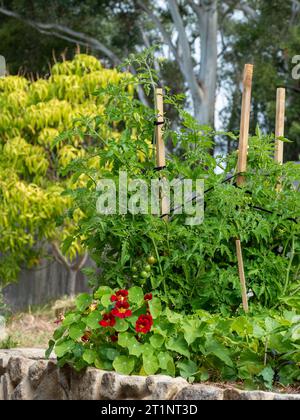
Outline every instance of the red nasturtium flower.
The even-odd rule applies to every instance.
[[[85,343],[89,342],[90,338],[92,334],[90,331],[86,331],[84,335],[81,337],[81,341],[83,341]]]
[[[118,340],[118,333],[114,333],[116,334],[110,336],[111,341],[113,342],[117,342]]]
[[[114,315],[112,313],[108,313],[103,315],[103,319],[98,323],[103,327],[113,327],[116,323],[116,321]]]
[[[117,301],[115,307],[111,312],[112,315],[119,318],[126,318],[131,316],[132,315],[132,311],[129,308],[129,303],[126,301]]]
[[[137,332],[145,334],[149,332],[150,331],[153,324],[153,319],[151,315],[149,314],[147,315],[140,315],[137,321],[136,320],[136,325],[135,329]]]
[[[111,296],[111,301],[114,302],[118,302],[118,301],[122,302],[127,300],[128,295],[128,291],[126,290],[120,290],[116,292],[116,294]]]
[[[153,296],[152,293],[148,293],[150,294],[146,294],[144,297],[144,300],[147,301],[148,301],[152,300]]]

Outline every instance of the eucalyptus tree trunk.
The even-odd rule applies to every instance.
[[[173,31],[169,32],[167,28],[160,19],[158,14],[154,7],[149,3],[140,0],[136,0],[139,7],[145,11],[148,16],[156,26],[165,42],[168,46],[176,61],[181,72],[192,99],[195,117],[200,124],[214,126],[214,118],[217,74],[217,44],[218,22],[218,0],[167,0],[168,9],[172,21]],[[201,47],[199,60],[196,63],[192,53],[193,45],[186,22],[182,14],[182,8],[196,21],[196,25],[199,35]],[[175,32],[177,37],[172,36]]]
[[[200,73],[199,76],[201,101],[198,109],[198,105],[196,108],[195,117],[200,121],[202,120],[204,124],[214,126],[215,112],[216,89],[217,79],[217,38],[218,24],[217,1],[212,1],[209,9],[203,11],[199,28],[201,43]]]

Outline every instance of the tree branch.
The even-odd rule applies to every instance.
[[[60,249],[59,245],[57,241],[53,241],[51,245],[52,245],[52,248],[55,259],[61,264],[68,270],[69,270],[73,267],[71,265],[62,253]]]
[[[83,268],[87,261],[88,257],[88,253],[86,251],[85,254],[80,258],[79,259],[76,263],[71,266],[71,269],[74,271],[79,271]]]
[[[0,7],[0,13],[18,20],[36,29],[41,33],[48,35],[52,35],[59,38],[66,40],[69,42],[81,45],[89,46],[95,50],[101,52],[107,56],[115,65],[121,63],[121,61],[117,55],[103,44],[95,38],[89,36],[81,32],[72,29],[64,25],[52,23],[48,23],[36,22],[30,19],[27,19],[23,17],[18,13],[7,9],[3,7]]]
[[[173,54],[176,60],[177,59],[178,59],[177,51],[172,42],[170,34],[166,31],[163,25],[157,16],[145,5],[143,1],[139,0],[137,0],[137,4],[139,5],[142,10],[144,10],[149,17],[159,30],[165,42],[169,47]]]

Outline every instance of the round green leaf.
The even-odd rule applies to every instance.
[[[145,354],[147,355],[143,355],[143,368],[147,375],[152,375],[156,373],[158,371],[159,367],[159,363],[157,358],[155,355]]]
[[[92,330],[96,330],[99,328],[100,328],[99,322],[101,319],[101,314],[97,311],[93,311],[84,319],[84,323],[85,322],[87,327],[91,328]]]
[[[157,349],[161,348],[161,345],[162,347],[164,341],[164,337],[163,336],[158,334],[154,334],[150,339],[150,342],[153,347]]]
[[[82,357],[84,361],[85,361],[90,365],[92,365],[97,357],[97,354],[95,350],[90,349],[86,349],[83,354]]]
[[[55,346],[55,353],[59,359],[60,358],[62,357],[66,354],[72,351],[72,350],[75,346],[75,344],[73,340],[67,340]]]
[[[92,302],[92,296],[86,293],[85,293],[78,296],[75,301],[76,306],[79,311],[84,311]]]
[[[137,341],[135,337],[131,337],[131,338],[128,342],[128,348],[129,354],[135,356],[139,357],[143,352],[143,345]]]
[[[149,302],[149,306],[150,312],[153,318],[154,319],[158,318],[161,313],[162,309],[160,299],[159,299],[156,297],[155,297],[150,301]]]
[[[116,371],[117,372],[121,374],[128,375],[132,372],[135,366],[135,361],[136,361],[135,357],[127,356],[120,356],[116,357],[113,363],[113,366]]]
[[[160,352],[158,355],[158,359],[160,368],[165,371],[168,375],[173,376],[175,376],[175,366],[173,358],[168,352]]]
[[[54,340],[59,340],[63,335],[66,330],[66,327],[64,326],[60,326],[60,327],[56,329],[53,336]]]
[[[118,335],[118,344],[122,347],[127,348],[132,337],[129,332],[128,334],[125,332]]]
[[[100,328],[99,322],[101,319],[101,314],[97,311],[92,311],[84,320],[84,321],[86,324],[86,326],[94,330]]]
[[[74,323],[78,322],[80,318],[80,316],[79,314],[71,313],[67,315],[63,321],[63,325],[65,326],[69,326],[73,324]]]
[[[118,332],[123,332],[128,330],[129,325],[126,320],[118,318],[116,318],[116,323],[114,327],[114,329]]]
[[[73,324],[70,328],[69,331],[69,335],[73,340],[77,340],[83,336],[86,328],[86,325],[82,322],[81,322],[77,324]]]
[[[110,287],[106,286],[102,286],[97,289],[97,290],[94,294],[95,299],[101,299],[103,295],[109,294],[110,296],[113,295],[113,291]]]
[[[128,292],[129,301],[134,304],[139,305],[144,302],[144,294],[143,289],[137,286],[133,286],[135,287],[130,288]]]
[[[107,308],[112,305],[111,298],[111,294],[104,294],[101,299],[101,302],[104,307]]]

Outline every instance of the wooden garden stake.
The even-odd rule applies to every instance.
[[[243,258],[242,253],[241,242],[240,240],[236,240],[236,247],[238,262],[239,275],[240,279],[242,296],[243,308],[246,314],[249,310],[248,304],[248,300],[246,287],[246,283],[244,269]]]
[[[156,129],[156,161],[157,167],[164,167],[166,162],[165,161],[165,147],[162,134],[163,132],[164,119],[163,96],[163,91],[161,88],[157,88],[155,97],[156,97],[157,122]]]
[[[238,174],[237,181],[237,185],[240,186],[244,184],[245,180],[243,173],[245,173],[247,169],[247,163],[248,145],[250,121],[251,103],[252,80],[253,76],[253,65],[247,63],[244,68],[243,85],[242,107],[241,112],[240,135],[239,143],[238,160],[237,170]],[[236,247],[238,262],[239,276],[241,285],[242,299],[244,311],[248,313],[248,301],[246,288],[246,284],[241,244],[241,242],[238,238],[236,241]]]
[[[284,144],[281,140],[277,139],[280,137],[284,137],[285,117],[285,102],[286,92],[284,88],[278,88],[277,90],[276,113],[276,124],[275,135],[276,139],[275,154],[275,161],[282,165],[283,161],[283,154]]]
[[[156,128],[156,164],[158,169],[166,167],[165,150],[165,146],[163,138],[164,115],[163,98],[163,89],[159,88],[156,88],[155,95],[157,115]],[[167,198],[162,193],[161,200],[161,214],[166,215],[168,212],[168,202]],[[168,221],[168,216],[165,216],[164,220]]]
[[[238,165],[238,170],[237,185],[242,186],[245,180],[244,175],[239,174],[246,172],[247,168],[247,158],[248,146],[249,130],[250,122],[251,100],[252,83],[253,73],[253,65],[249,64],[246,64],[244,69],[243,86],[242,108],[241,113],[240,136],[239,142]]]

